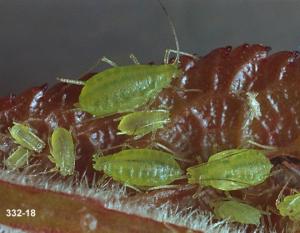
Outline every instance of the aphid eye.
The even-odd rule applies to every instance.
[[[183,173],[179,165],[175,160],[171,154],[155,150],[149,149],[131,149],[129,150],[124,150],[118,153],[106,156],[98,157],[94,157],[94,162],[95,162],[93,166],[95,170],[102,171],[107,175],[111,177],[115,180],[128,185],[140,187],[151,187],[162,186],[167,185],[178,179],[182,177]]]
[[[55,169],[59,171],[61,175],[65,176],[67,175],[71,175],[74,173],[75,165],[75,148],[72,135],[68,130],[58,127],[60,128],[56,128],[52,134],[51,139],[50,148],[51,146],[51,156],[49,156],[49,158],[54,164],[55,162],[56,167]]]
[[[211,186],[214,188],[226,191],[242,189],[262,183],[269,177],[272,166],[270,162],[261,151],[252,149],[234,149],[232,150],[226,150],[213,155],[209,159],[207,163],[194,166],[187,169],[187,172],[189,176],[188,182],[192,184],[197,183],[204,186]]]
[[[289,217],[292,221],[299,221],[300,219],[300,193],[296,193],[298,194],[290,195],[286,196],[282,201],[277,204],[276,205],[277,209],[278,209],[281,216],[285,216]]]
[[[214,212],[217,218],[223,219],[227,219],[230,221],[236,222],[244,224],[249,224],[260,225],[261,211],[247,204],[243,203],[233,200],[230,200],[226,201],[220,201],[215,204]]]
[[[9,130],[11,135],[16,142],[17,143],[22,146],[30,150],[32,150],[39,153],[42,152],[46,145],[38,136],[33,133],[31,128],[25,125],[17,123],[14,123],[13,128],[12,126]]]
[[[5,161],[5,165],[10,169],[16,169],[24,167],[28,162],[28,160],[31,154],[31,152],[27,149],[21,146],[19,146]]]
[[[163,110],[152,110],[148,111],[145,111],[130,113],[122,117],[120,122],[118,126],[119,131],[120,129],[120,134],[124,134],[136,136],[143,136],[154,131],[163,127],[166,123],[170,121],[169,111]]]

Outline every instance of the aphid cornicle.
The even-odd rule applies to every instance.
[[[215,202],[214,212],[217,218],[224,219],[228,219],[229,221],[236,222],[244,224],[249,224],[260,225],[261,211],[247,204],[243,203],[233,200],[227,200],[225,201],[220,201],[216,203]]]
[[[281,202],[277,203],[276,202],[276,206],[279,211],[281,216],[288,216],[291,220],[296,221],[300,221],[300,193],[296,193],[298,194],[290,195],[286,196]]]
[[[167,185],[183,176],[183,172],[178,164],[173,157],[173,155],[168,153],[156,150],[150,149],[128,149],[111,155],[105,156],[94,156],[94,169],[98,171],[103,171],[107,175],[111,177],[115,180],[128,185],[140,187],[154,187]]]
[[[49,158],[54,164],[55,162],[55,170],[59,171],[61,175],[65,176],[67,175],[71,175],[74,173],[75,165],[75,148],[72,135],[68,130],[59,127],[55,129],[51,137],[50,150],[51,156],[50,154]]]
[[[151,110],[147,111],[143,111],[130,113],[122,117],[120,122],[119,123],[118,128],[121,132],[118,134],[123,134],[137,136],[143,136],[147,134],[163,127],[166,123],[170,121],[169,111],[165,110]]]
[[[21,146],[19,146],[5,161],[5,165],[10,169],[16,169],[21,168],[26,165],[31,154],[31,152],[27,149]]]
[[[13,127],[9,128],[9,131],[11,135],[16,142],[18,144],[30,150],[32,150],[39,153],[44,149],[46,145],[38,136],[34,134],[31,128],[25,125],[17,123],[14,123]]]
[[[209,158],[208,162],[191,167],[187,169],[187,173],[189,176],[188,182],[192,184],[197,183],[204,186],[210,186],[217,189],[228,191],[242,189],[262,183],[270,176],[272,165],[262,151],[251,149],[233,149],[229,150],[226,150],[213,155]]]

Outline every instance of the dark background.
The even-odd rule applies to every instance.
[[[143,62],[161,62],[166,48],[174,48],[174,40],[166,17],[156,0],[12,0],[0,0],[0,96],[7,95],[11,92],[17,93],[29,87],[47,82],[54,83],[57,76],[72,78],[77,78],[101,57],[105,55],[121,65],[130,64],[128,54],[133,53]],[[294,0],[163,0],[166,7],[175,24],[182,51],[193,52],[204,55],[214,48],[229,45],[236,46],[244,42],[253,43],[262,43],[273,47],[273,51],[284,50],[300,50],[300,1]],[[107,65],[103,64],[97,70],[105,69]]]

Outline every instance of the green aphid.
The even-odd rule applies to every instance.
[[[50,150],[51,156],[50,154],[49,158],[55,165],[56,166],[54,170],[56,170],[60,172],[60,174],[64,176],[71,175],[74,173],[75,165],[75,148],[72,135],[68,130],[59,127],[55,129],[51,137],[50,146]]]
[[[292,221],[299,221],[300,219],[300,193],[296,193],[298,194],[290,195],[286,196],[283,200],[284,201],[279,202],[276,206],[280,213],[280,215],[289,217]]]
[[[169,111],[165,110],[150,110],[148,111],[143,111],[130,113],[122,117],[120,122],[118,126],[119,131],[121,132],[118,134],[123,134],[141,137],[147,134],[155,131],[158,129],[162,128],[166,123],[170,121]]]
[[[197,183],[203,186],[210,186],[214,188],[226,191],[242,189],[256,185],[257,185],[265,181],[270,175],[272,165],[263,152],[252,149],[232,149],[230,150],[226,150],[213,155],[209,158],[208,162],[191,167],[186,170],[189,177],[188,181],[191,185]]]
[[[9,128],[10,133],[13,139],[14,139],[16,143],[30,150],[32,150],[39,153],[42,152],[46,145],[38,136],[34,134],[32,129],[29,127],[25,125],[18,123],[14,123],[13,127]]]
[[[118,113],[131,112],[135,110],[135,109],[144,105],[154,98],[165,88],[169,86],[173,78],[180,76],[182,72],[177,64],[164,64],[162,65],[134,65],[115,67],[106,70],[95,75],[91,78],[84,82],[84,86],[79,97],[79,106],[82,110],[99,117],[109,116]]]
[[[148,149],[129,149],[111,155],[98,157],[94,155],[94,169],[98,171],[103,171],[107,175],[111,177],[115,180],[127,185],[146,188],[151,187],[155,187],[167,185],[178,179],[182,177],[183,173],[179,165],[175,160],[172,154],[156,150]]]
[[[259,225],[261,216],[262,216],[261,211],[247,204],[243,203],[233,200],[228,200],[226,201],[220,201],[216,203],[214,208],[214,212],[217,218],[222,219],[228,219],[229,221],[236,222],[243,224],[250,224]]]
[[[6,165],[8,169],[18,169],[24,167],[27,163],[28,165],[29,156],[30,158],[31,153],[29,150],[21,146],[19,146],[5,161],[5,165]]]

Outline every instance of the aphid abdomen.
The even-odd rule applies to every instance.
[[[30,128],[24,125],[18,123],[14,123],[14,125],[13,127],[9,129],[11,135],[17,143],[26,148],[40,153],[45,147],[45,143],[36,135],[32,132]]]
[[[63,128],[56,128],[53,133],[51,139],[51,153],[52,157],[51,158],[56,165],[56,167],[60,172],[63,176],[70,175],[74,174],[75,162],[75,149],[72,136],[70,132]]]
[[[95,164],[93,166],[95,170],[101,171],[103,170],[105,174],[122,183],[137,186],[141,186],[150,187],[157,186],[166,185],[181,177],[183,173],[180,167],[171,154],[155,150],[147,149],[132,149],[128,150],[124,150],[118,153],[111,155],[98,157],[94,157]]]
[[[95,75],[91,79],[87,80],[85,85],[83,88],[79,98],[80,107],[85,111],[98,116],[105,116],[123,112],[131,111],[138,107],[146,104],[149,100],[153,98],[164,88],[168,86],[173,78],[181,74],[181,70],[175,65],[130,65],[132,66],[119,67],[115,67]]]
[[[132,185],[137,186],[141,186],[150,187],[157,186],[166,185],[174,181],[174,180],[182,175],[181,171],[168,165],[164,165],[160,163],[156,162],[147,162],[147,163],[140,161],[114,161],[104,166],[104,172],[115,180],[119,181],[123,183]]]

